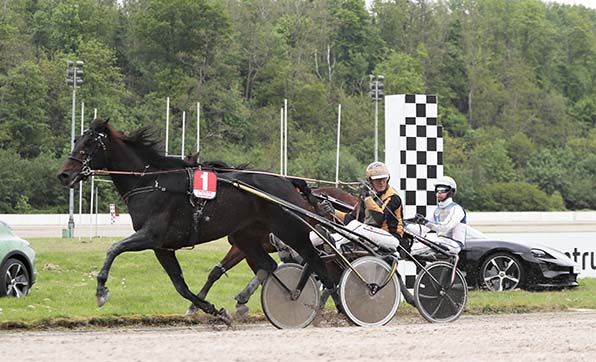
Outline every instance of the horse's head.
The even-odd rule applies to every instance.
[[[93,169],[102,169],[106,167],[106,157],[109,127],[108,126],[108,120],[95,119],[90,125],[88,129],[80,136],[76,138],[73,150],[58,172],[57,176],[62,184],[66,186],[73,187],[78,181],[85,180],[91,175]]]

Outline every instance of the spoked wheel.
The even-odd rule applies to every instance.
[[[453,265],[446,262],[434,262],[426,267],[417,276],[414,288],[414,295],[418,310],[425,319],[430,322],[450,322],[455,320],[460,316],[464,309],[467,301],[467,284],[464,277],[459,270],[456,270],[455,278],[453,284],[451,284]]]
[[[511,290],[522,286],[524,274],[522,265],[515,256],[506,253],[497,253],[492,255],[482,264],[481,271],[481,285],[492,291],[500,291]]]
[[[396,272],[392,275],[391,267],[381,259],[370,256],[365,256],[355,260],[352,264],[353,268],[363,277],[364,283],[355,272],[348,268],[344,271],[340,280],[339,288],[341,304],[349,320],[356,325],[368,327],[385,325],[392,319],[398,310],[400,298],[400,287]]]
[[[303,290],[297,298],[292,296],[296,290],[296,286],[300,280],[303,270],[303,266],[292,263],[286,263],[279,266],[274,272],[275,276],[271,275],[264,282],[261,293],[261,302],[263,311],[268,320],[276,327],[280,329],[297,328],[303,328],[309,325],[315,318],[319,309],[320,300],[318,284],[312,275],[309,276]]]
[[[28,293],[30,285],[30,278],[28,270],[20,260],[10,258],[4,264],[0,266],[0,296],[9,296],[19,298],[26,296]]]

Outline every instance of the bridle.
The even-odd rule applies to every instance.
[[[94,157],[96,152],[101,148],[104,152],[104,157],[106,157],[107,147],[103,140],[107,139],[107,135],[102,132],[98,132],[88,129],[82,135],[91,137],[93,142],[93,146],[92,150],[88,153],[85,159],[81,159],[74,156],[74,149],[68,157],[68,159],[74,161],[78,162],[82,164],[82,168],[80,174],[86,178],[94,173],[89,165],[91,161]]]

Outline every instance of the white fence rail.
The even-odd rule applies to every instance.
[[[471,212],[467,213],[469,225],[498,239],[511,240],[523,243],[532,243],[537,242],[557,249],[565,253],[582,267],[582,277],[596,277],[596,211],[585,212]],[[24,238],[68,236],[68,214],[32,214],[28,215],[0,214],[0,219],[10,225],[17,235]],[[75,215],[74,239],[90,239],[94,237],[126,237],[134,232],[130,215],[124,214],[115,217],[109,214],[85,215]]]
[[[539,233],[552,232],[596,232],[596,211],[584,211],[580,212],[468,212],[467,217],[469,224],[479,230],[488,233],[514,233],[535,232]],[[10,225],[17,234],[23,237],[62,237],[62,229],[67,229],[69,214],[0,214],[0,219]],[[93,231],[93,236],[126,236],[133,232],[130,214],[120,214],[115,217],[109,214],[85,214],[80,217],[75,214],[75,237],[89,236],[89,230]]]

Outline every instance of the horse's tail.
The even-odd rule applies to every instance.
[[[305,180],[296,178],[289,178],[289,179],[296,189],[299,192],[305,197],[308,202],[314,209],[314,210],[319,211],[317,206],[320,200],[313,194],[311,189],[308,185]]]
[[[306,195],[311,194],[312,194],[312,191],[308,185],[305,180],[296,178],[289,178],[292,184],[293,184],[297,191]]]

